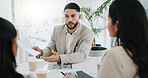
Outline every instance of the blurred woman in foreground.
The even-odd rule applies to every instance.
[[[15,57],[17,54],[17,46],[18,48],[17,41],[17,36],[16,38],[17,34],[16,30],[13,25],[13,24],[6,20],[0,17],[0,77],[3,78],[25,78],[23,77],[28,78],[34,77],[34,76],[30,74],[26,75],[22,75],[16,72],[16,62]]]

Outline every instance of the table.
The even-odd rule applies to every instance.
[[[72,72],[81,70],[90,75],[91,76],[95,77],[96,78],[97,76],[97,64],[100,64],[101,62],[102,57],[92,57],[88,56],[84,62],[75,64],[72,64],[72,69],[62,69],[48,70],[47,78],[63,78],[63,74],[62,76],[61,71],[64,72]],[[17,71],[22,74],[27,75],[27,74],[31,74],[35,76],[36,76],[36,73],[35,72],[31,72],[29,71],[29,67],[28,63],[21,63],[23,64],[19,64],[18,68],[17,66]],[[37,69],[38,69],[45,68],[43,69],[47,68],[48,62],[46,62],[41,59],[39,60],[38,61]]]

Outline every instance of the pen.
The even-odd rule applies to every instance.
[[[66,76],[62,71],[61,73],[65,76]]]

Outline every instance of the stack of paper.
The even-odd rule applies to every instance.
[[[36,56],[40,53],[39,52],[32,49],[33,46],[30,41],[26,38],[18,41],[18,45],[25,50],[25,51],[34,56]]]

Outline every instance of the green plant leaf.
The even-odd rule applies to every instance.
[[[104,28],[92,28],[92,32],[93,31],[95,35],[101,32],[101,30],[103,30],[107,27],[102,27]]]
[[[88,22],[88,21],[90,26],[91,26],[92,30],[95,34],[100,33],[102,29],[102,30],[105,29],[106,27],[103,28],[96,28],[96,26],[99,26],[94,24],[94,21],[98,20],[99,18],[103,18],[103,10],[107,10],[107,6],[109,6],[109,4],[110,4],[111,0],[108,0],[103,3],[101,6],[97,8],[97,10],[95,11],[90,8],[86,8],[86,7],[81,8],[81,11],[86,19],[87,19]],[[82,19],[83,20],[83,19]],[[95,25],[95,26],[94,26]]]

